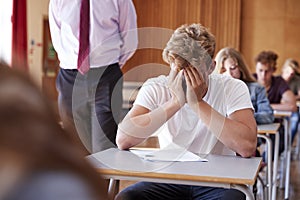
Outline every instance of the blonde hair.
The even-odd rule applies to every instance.
[[[299,65],[297,61],[291,58],[287,58],[289,59],[286,59],[285,64],[284,62],[283,68],[290,67],[297,73],[300,73],[300,70]]]
[[[216,64],[215,72],[220,73],[224,73],[224,63],[226,59],[230,58],[234,60],[237,66],[241,73],[241,77],[240,79],[245,82],[255,82],[255,80],[253,76],[251,74],[240,52],[239,52],[233,48],[227,47],[225,47],[218,52],[215,58]]]
[[[192,24],[190,25],[183,25],[176,29],[171,37],[162,53],[163,59],[165,62],[170,64],[172,55],[178,56],[186,62],[197,68],[200,67],[204,60],[208,68],[211,64],[211,62],[214,55],[215,49],[215,39],[214,35],[210,33],[208,29],[200,24]]]

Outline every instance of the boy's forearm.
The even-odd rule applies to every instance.
[[[151,135],[158,129],[172,116],[180,109],[180,105],[177,104],[172,101],[168,101],[168,102],[152,111],[141,115],[129,117],[131,116],[129,115],[119,124],[117,136],[116,140],[119,147],[125,146],[123,147],[129,148],[142,142]]]

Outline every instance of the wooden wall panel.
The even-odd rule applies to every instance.
[[[257,54],[264,50],[272,50],[278,54],[277,70],[276,73],[281,74],[281,68],[285,60],[290,57],[300,61],[300,52],[299,48],[300,44],[300,39],[299,35],[300,31],[300,0],[263,0],[265,1],[257,0],[242,0],[242,11],[241,42],[241,51],[250,67],[253,72],[255,71],[255,66],[254,59]]]
[[[231,46],[239,49],[240,45],[240,27],[241,5],[241,0],[133,0],[135,5],[138,19],[139,37],[139,48],[133,57],[127,63],[123,68],[124,76],[124,80],[137,81],[144,81],[150,77],[156,76],[159,74],[167,74],[169,71],[162,59],[161,53],[172,32],[178,27],[183,24],[200,23],[209,28],[216,37],[217,44],[216,51],[225,46]],[[160,42],[160,46],[156,44]],[[140,68],[137,70],[134,68]]]

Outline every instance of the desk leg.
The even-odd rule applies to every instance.
[[[277,188],[277,171],[279,152],[279,142],[280,136],[279,138],[279,133],[278,131],[275,135],[275,144],[274,148],[275,148],[274,152],[274,156],[273,171],[273,180],[272,184],[273,182],[272,189],[272,200],[276,200]]]
[[[231,185],[232,190],[233,189],[236,189],[242,192],[246,195],[246,200],[254,200],[254,195],[252,191],[248,186],[244,185],[233,185],[235,184]]]
[[[287,167],[288,160],[287,162],[288,152],[288,142],[289,126],[288,120],[287,118],[283,118],[284,126],[284,146],[283,159],[281,165],[281,171],[280,184],[280,188],[284,188],[286,189],[284,184],[286,181],[286,175]]]
[[[289,197],[289,189],[290,175],[290,171],[291,155],[291,133],[290,124],[288,119],[284,119],[286,120],[288,125],[287,124],[287,129],[288,133],[286,138],[287,140],[287,144],[286,165],[285,184],[285,199],[288,199]]]
[[[267,186],[268,188],[267,199],[271,199],[272,191],[272,184],[273,186],[272,181],[272,142],[270,138],[271,137],[269,137],[265,135],[257,135],[260,137],[264,139],[265,139],[265,140],[267,144],[267,160],[268,158],[267,165],[267,181],[268,179]]]
[[[120,182],[119,180],[111,179],[110,178],[108,192],[108,196],[109,200],[113,200],[115,196],[119,191],[119,182]]]

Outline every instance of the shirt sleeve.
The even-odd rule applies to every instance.
[[[132,0],[120,0],[119,3],[119,27],[123,43],[121,47],[120,61],[119,62],[120,66],[122,67],[131,56],[133,55],[137,48],[138,43],[137,22],[137,18],[135,8],[133,3]]]
[[[61,24],[60,13],[62,1],[58,0],[50,0],[48,10],[48,14],[49,26],[51,35],[51,39],[54,47],[57,52],[60,48],[61,50],[60,36]]]
[[[239,80],[235,79],[230,79],[232,80],[228,81],[226,89],[226,98],[227,110],[227,114],[228,116],[234,112],[239,110],[246,109],[250,109],[254,110],[253,107],[248,89],[246,84],[243,82]]]
[[[158,107],[158,100],[160,97],[157,86],[157,83],[154,82],[150,79],[146,81],[141,88],[134,103],[134,105],[139,105],[144,107],[150,110],[153,110]]]
[[[276,81],[280,82],[278,83],[280,86],[279,88],[281,96],[288,90],[290,90],[288,83],[280,76],[278,76],[276,80]]]

